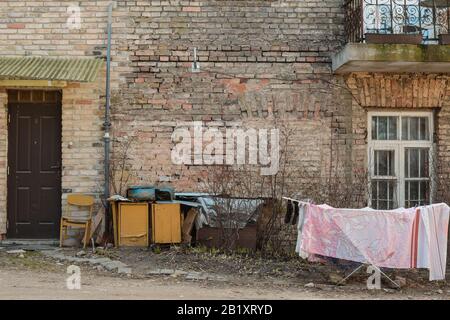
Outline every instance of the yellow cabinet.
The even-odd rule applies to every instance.
[[[149,245],[149,207],[148,203],[119,203],[118,206],[118,238],[119,246],[144,247]]]
[[[165,203],[163,204],[152,204],[152,242],[156,244],[174,244],[181,243],[181,215],[180,204]]]

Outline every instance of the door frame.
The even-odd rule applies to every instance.
[[[12,102],[10,100],[10,90],[7,90],[8,102],[6,106],[7,110],[7,161],[6,184],[7,188],[6,197],[7,218],[6,229],[6,237],[10,239],[27,239],[22,237],[18,237],[15,231],[12,229],[15,224],[14,218],[13,205],[11,200],[13,196],[13,188],[11,188],[13,176],[11,170],[11,162],[14,158],[17,163],[17,160],[11,154],[15,148],[11,148],[12,139],[11,130],[11,105],[32,105],[37,108],[42,107],[52,107],[59,108],[59,118],[58,120],[60,124],[60,143],[62,140],[62,90],[50,90],[35,88],[28,88],[26,89],[15,89],[13,90],[28,91],[57,91],[57,98],[56,102]],[[57,207],[60,215],[62,215],[62,206],[61,202],[62,194],[62,144],[59,148],[59,162],[61,166],[59,172],[58,198]],[[58,233],[59,233],[60,216],[58,216],[55,227]],[[47,237],[43,237],[42,240],[50,238]],[[41,238],[32,238],[36,240]]]

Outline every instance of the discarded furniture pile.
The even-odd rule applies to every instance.
[[[113,196],[107,200],[111,203],[115,246],[122,247],[128,246],[137,247],[145,247],[151,245],[179,244],[200,245],[208,247],[220,247],[223,243],[224,233],[227,234],[233,248],[245,248],[254,250],[257,246],[257,221],[265,207],[266,201],[262,199],[247,199],[218,197],[203,193],[175,193],[172,188],[160,188],[152,186],[134,186],[127,189],[127,197]]]
[[[256,250],[259,236],[261,220],[271,209],[272,201],[267,198],[246,198],[215,196],[198,193],[177,193],[176,198],[184,203],[188,203],[192,205],[196,205],[198,209],[198,215],[195,224],[193,240],[195,244],[211,248],[219,248],[226,246],[230,249],[235,249],[240,248],[252,250]]]
[[[127,197],[117,196],[113,196],[108,199],[111,205],[113,224],[115,246],[120,247],[146,247],[152,244],[171,244],[190,243],[190,239],[189,234],[197,215],[197,211],[194,207],[184,205],[176,200],[173,188],[160,188],[152,186],[134,186],[127,189]]]

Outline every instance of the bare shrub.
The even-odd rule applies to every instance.
[[[253,198],[266,200],[266,207],[260,215],[257,224],[257,245],[262,254],[268,256],[293,256],[298,226],[285,223],[286,202],[282,196],[286,196],[301,200],[310,200],[315,203],[326,203],[337,207],[360,208],[366,206],[369,192],[368,183],[368,174],[366,169],[357,170],[350,172],[341,170],[344,164],[336,160],[325,176],[322,171],[315,171],[295,165],[295,154],[291,149],[295,129],[288,123],[282,123],[277,126],[280,130],[280,148],[279,171],[271,176],[260,176],[258,170],[249,166],[232,167],[228,166],[214,166],[209,168],[205,183],[205,191],[228,199],[238,198]],[[221,243],[224,248],[229,249],[235,245],[234,241],[239,233],[239,228],[227,224],[220,224]],[[225,206],[217,209],[221,221],[234,220],[238,219],[231,206]]]
[[[110,192],[114,195],[119,195],[126,196],[126,192],[129,182],[135,174],[135,173],[132,169],[131,161],[129,153],[132,146],[135,140],[135,136],[118,138],[113,140],[113,151],[111,155],[109,170],[110,187]],[[112,219],[105,219],[108,223],[105,226],[105,232],[102,243],[112,242]],[[103,194],[103,186],[98,185],[98,193],[101,194],[100,199],[104,209],[109,215],[108,208],[109,208],[108,203]]]
[[[132,168],[130,156],[130,151],[136,139],[134,135],[130,137],[118,138],[114,140],[114,151],[111,158],[110,163],[110,168],[109,172],[110,180],[110,189],[113,194],[118,195],[126,196],[126,190],[127,190],[129,181],[136,175]]]
[[[255,212],[252,209],[248,201],[256,197],[260,192],[256,186],[257,174],[253,171],[242,167],[238,168],[234,168],[230,166],[210,166],[208,170],[207,178],[203,185],[204,191],[212,195],[212,199],[214,203],[212,208],[215,212],[214,220],[214,224],[218,229],[219,234],[218,243],[218,247],[225,251],[230,251],[236,248],[240,230],[250,221],[254,219]]]
[[[240,225],[235,221],[242,221],[242,217],[237,216],[242,213],[235,210],[236,206],[244,207],[246,202],[250,199],[262,199],[266,205],[263,214],[260,212],[253,213],[259,215],[257,228],[258,232],[257,242],[259,247],[262,251],[270,245],[274,252],[278,250],[280,246],[274,245],[281,241],[273,241],[279,234],[283,203],[281,200],[282,196],[289,193],[287,180],[292,178],[292,169],[288,164],[288,151],[289,139],[292,135],[292,129],[286,125],[281,125],[281,131],[279,171],[275,175],[269,176],[262,176],[259,169],[251,166],[210,166],[203,187],[204,191],[224,199],[222,204],[215,209],[217,213],[220,238],[221,248],[225,250],[229,250],[235,247],[236,243],[242,223]],[[248,218],[254,218],[251,214]]]

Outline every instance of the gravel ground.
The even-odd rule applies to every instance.
[[[81,290],[67,290],[66,285],[68,262],[60,261],[47,257],[36,251],[30,251],[20,254],[6,253],[5,249],[0,250],[0,299],[187,299],[450,299],[450,288],[446,282],[429,282],[427,272],[417,270],[398,272],[387,272],[392,277],[401,276],[407,283],[399,290],[394,290],[388,282],[383,280],[382,290],[367,290],[365,284],[368,275],[361,271],[343,286],[333,285],[351,270],[353,266],[329,265],[306,263],[299,259],[268,259],[240,254],[228,255],[196,249],[184,250],[177,248],[155,252],[141,249],[118,249],[98,250],[96,254],[78,249],[65,249],[61,251],[64,255],[83,257],[108,257],[114,260],[119,260],[132,268],[132,275],[119,274],[85,263],[77,263],[81,268]],[[169,274],[155,274],[155,270],[168,270],[220,276],[220,281],[203,279],[189,280],[176,272]]]

